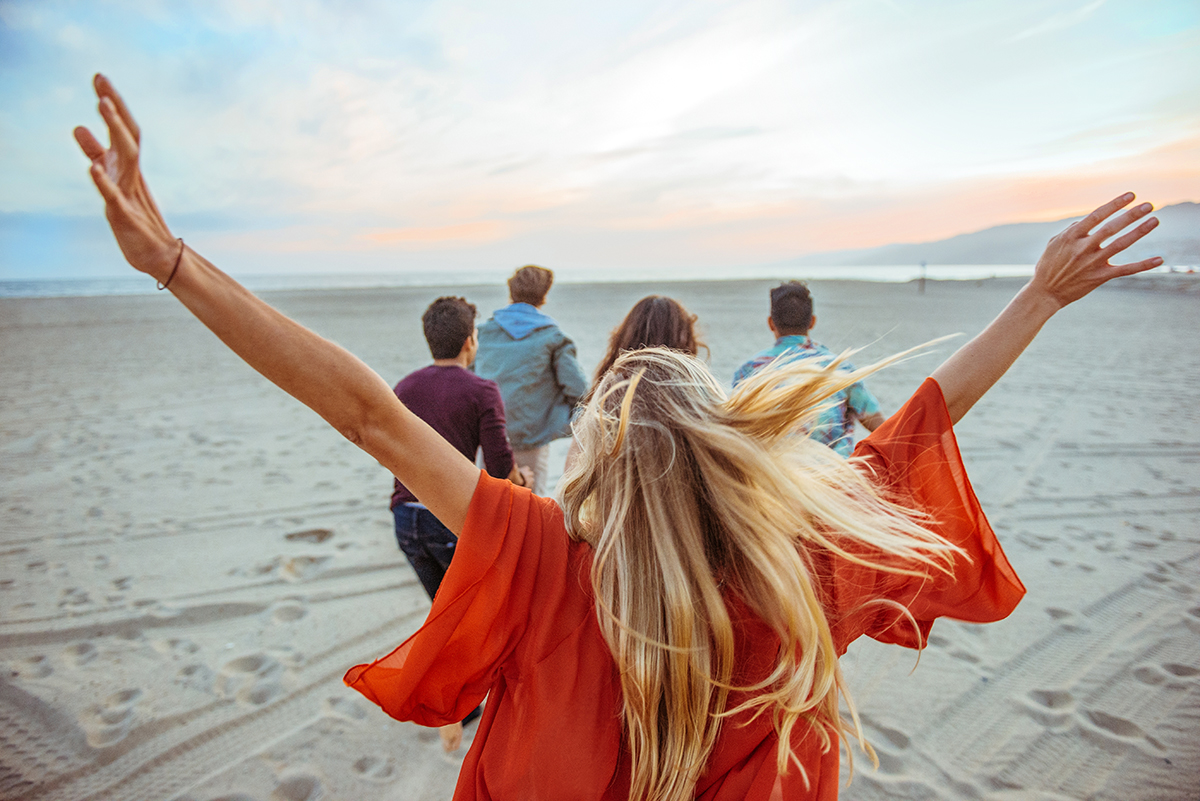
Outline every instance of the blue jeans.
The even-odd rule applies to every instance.
[[[427,509],[402,503],[393,508],[396,538],[400,548],[407,558],[432,601],[452,559],[458,538]]]

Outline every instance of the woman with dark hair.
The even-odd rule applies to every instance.
[[[112,143],[105,149],[87,129],[75,129],[118,243],[130,264],[159,281],[248,364],[309,407],[388,469],[460,540],[424,627],[382,660],[350,670],[345,681],[396,718],[434,727],[459,721],[485,697],[489,699],[456,788],[455,799],[592,799],[641,801],[835,799],[840,745],[847,738],[866,744],[838,660],[860,635],[920,649],[937,617],[983,622],[1005,618],[1025,593],[971,489],[952,428],[998,380],[1054,314],[1112,278],[1156,267],[1159,257],[1118,265],[1110,261],[1156,226],[1150,205],[1124,193],[1052,238],[1029,281],[992,323],[933,372],[906,404],[844,459],[821,445],[789,436],[835,394],[881,365],[849,373],[795,363],[761,371],[729,395],[700,361],[678,351],[642,348],[617,357],[573,425],[581,451],[556,502],[484,473],[408,409],[374,371],[346,351],[277,312],[172,235],[139,172],[139,129],[109,81],[98,75],[95,84]]]
[[[597,368],[593,383],[597,384],[623,352],[649,347],[662,347],[683,352],[695,357],[701,347],[707,351],[707,346],[698,340],[695,331],[697,316],[688,312],[678,301],[665,296],[651,295],[638,301],[610,336],[607,352]]]

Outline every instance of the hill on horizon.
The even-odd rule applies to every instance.
[[[948,265],[1034,264],[1050,239],[1078,217],[1055,221],[1006,224],[931,242],[892,244],[871,248],[816,252],[781,262],[780,266],[884,266],[921,264]],[[1184,202],[1156,209],[1154,213],[1160,220],[1160,226],[1147,237],[1129,249],[1121,261],[1134,261],[1160,254],[1168,266],[1200,266],[1200,203]]]

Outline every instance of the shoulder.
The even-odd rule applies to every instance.
[[[536,330],[532,336],[539,337],[545,340],[557,344],[571,343],[572,341],[555,321],[545,326]]]
[[[422,386],[430,382],[435,372],[434,365],[427,365],[427,366],[412,372],[401,379],[394,387],[394,392],[399,393],[403,390],[406,390]]]
[[[506,335],[502,327],[496,322],[494,318],[490,318],[478,326],[478,330],[481,338],[502,335]]]

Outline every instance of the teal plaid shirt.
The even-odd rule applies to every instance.
[[[850,456],[853,448],[853,425],[855,419],[872,415],[880,411],[879,403],[860,381],[831,397],[834,403],[823,412],[809,433],[810,437],[828,446],[843,456]],[[779,338],[773,346],[760,352],[742,365],[734,374],[733,383],[735,387],[742,381],[782,355],[788,361],[807,359],[818,359],[823,366],[836,358],[833,352],[804,335],[787,335]],[[853,366],[844,362],[841,369],[854,370]]]

